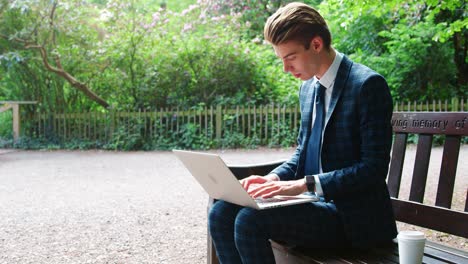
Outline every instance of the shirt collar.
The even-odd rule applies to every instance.
[[[336,78],[339,67],[343,58],[343,54],[336,51],[336,55],[331,65],[319,81],[321,85],[328,89],[329,88],[333,85]],[[319,80],[314,76],[315,82]]]

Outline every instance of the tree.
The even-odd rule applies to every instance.
[[[435,99],[448,98],[452,96],[466,96],[468,68],[467,61],[467,45],[468,22],[466,2],[455,0],[440,1],[436,0],[428,1],[412,1],[408,2],[395,0],[382,2],[365,0],[349,1],[330,0],[322,3],[320,7],[327,17],[333,17],[329,21],[336,43],[340,50],[353,56],[356,60],[361,61],[378,70],[386,76],[392,88],[393,94],[397,99]]]
[[[65,68],[63,58],[70,42],[80,31],[79,24],[84,22],[84,15],[91,15],[87,12],[87,8],[83,6],[77,1],[74,3],[59,3],[59,1],[12,1],[1,6],[0,11],[0,24],[0,37],[7,41],[2,54],[6,52],[19,56],[21,50],[35,50],[39,53],[43,66],[46,70],[59,76],[69,83],[71,87],[80,91],[88,98],[94,101],[104,107],[108,107],[109,103],[100,97],[90,89],[88,83],[78,80],[71,71]],[[34,57],[21,58],[21,60],[34,60]],[[72,25],[76,26],[78,23],[78,30],[72,29]],[[9,57],[4,55],[1,58],[5,60]],[[88,44],[94,40],[90,39]],[[22,53],[30,55],[32,53]]]
[[[433,39],[442,43],[452,40],[454,51],[454,61],[457,68],[458,84],[461,86],[468,87],[468,55],[467,57],[468,49],[468,5],[466,1],[440,1],[442,2],[432,0],[428,2],[428,6],[429,10],[428,19],[433,20],[438,26],[439,30],[435,35]]]

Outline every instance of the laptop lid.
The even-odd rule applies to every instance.
[[[319,200],[314,196],[304,195],[296,197],[294,196],[282,196],[281,201],[258,204],[247,192],[242,186],[237,178],[232,173],[228,167],[218,155],[214,154],[188,151],[178,150],[173,150],[173,153],[178,157],[208,194],[213,198],[226,201],[232,203],[257,209],[264,209],[295,204]]]

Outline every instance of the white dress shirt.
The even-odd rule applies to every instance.
[[[343,54],[336,51],[336,55],[331,65],[322,77],[319,80],[316,76],[312,77],[316,80],[312,83],[312,87],[315,87],[316,82],[319,81],[321,85],[325,87],[325,116],[328,111],[332,93],[335,81],[339,67],[343,58]],[[323,190],[318,175],[314,175],[316,191],[316,195],[323,196]],[[313,117],[312,123],[312,127],[315,120],[315,103],[314,105]],[[322,173],[321,159],[319,159],[319,169]],[[322,132],[322,142],[323,144],[323,139],[325,128],[325,126]],[[315,97],[314,100],[315,102]]]

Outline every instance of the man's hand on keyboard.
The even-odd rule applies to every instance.
[[[256,186],[256,185],[263,184],[270,181],[276,181],[280,178],[278,176],[274,174],[270,174],[270,175],[263,176],[255,175],[250,176],[244,179],[240,180],[240,182],[244,189],[248,191]]]
[[[277,195],[298,195],[307,192],[307,187],[303,179],[292,181],[267,181],[263,183],[260,183],[254,187],[247,189],[249,194],[254,198],[260,197],[265,198],[270,198]]]

